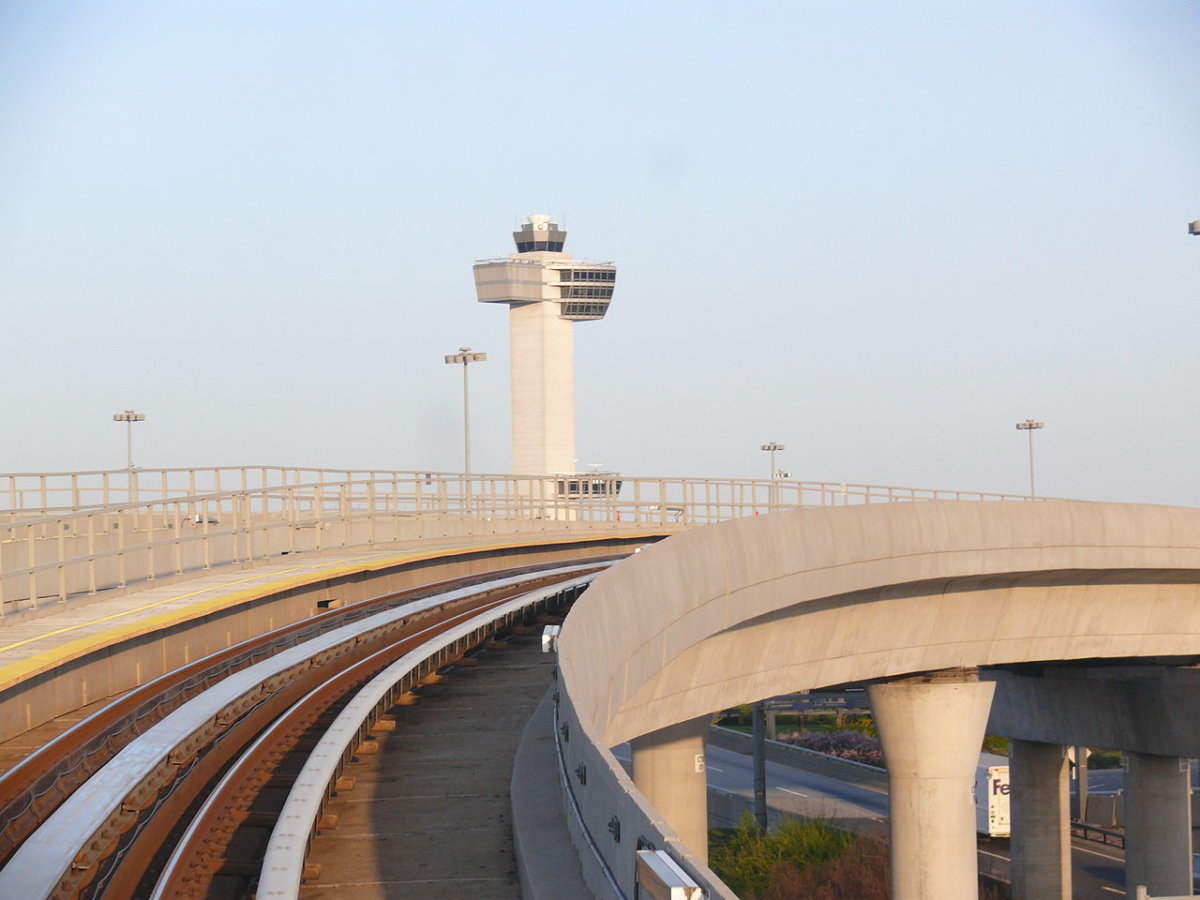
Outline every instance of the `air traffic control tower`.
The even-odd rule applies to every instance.
[[[532,215],[514,236],[517,252],[502,258],[479,260],[473,268],[479,302],[508,304],[510,313],[513,472],[518,475],[569,476],[560,483],[559,493],[607,493],[620,488],[609,475],[607,484],[591,476],[576,476],[573,352],[573,324],[604,318],[614,290],[616,271],[614,263],[577,260],[563,250],[567,232],[545,215]]]

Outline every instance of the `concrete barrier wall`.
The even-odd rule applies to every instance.
[[[1084,820],[1087,824],[1110,828],[1122,825],[1123,799],[1122,795],[1088,795]],[[1193,818],[1196,810],[1196,796],[1192,797]]]
[[[692,853],[636,788],[622,766],[608,749],[598,745],[582,726],[570,700],[566,685],[560,682],[557,716],[567,798],[567,820],[587,885],[596,898],[636,897],[636,851],[640,849],[665,850],[704,889],[711,900],[737,900],[736,895],[726,887],[704,862]]]
[[[100,636],[94,648],[77,652],[57,665],[16,683],[0,685],[0,740],[7,740],[56,717],[144,683],[189,662],[271,630],[307,618],[329,606],[354,604],[380,595],[446,579],[488,572],[497,568],[569,560],[625,551],[646,541],[644,536],[635,539],[599,538],[595,541],[448,551],[445,556],[411,562],[378,571],[367,570],[325,578],[317,576],[308,584],[283,590],[266,588],[260,596],[244,599],[228,607],[146,635],[106,642]]]
[[[286,555],[362,547],[383,547],[424,539],[563,533],[595,534],[646,531],[646,527],[631,523],[486,516],[400,513],[395,515],[358,513],[315,519],[285,519],[278,513],[247,514],[226,509],[211,512],[212,522],[198,525],[189,518],[164,517],[143,512],[99,513],[64,520],[48,519],[28,528],[16,527],[9,538],[0,536],[0,613],[9,614],[44,606],[50,601],[141,585],[150,580],[193,577],[205,569],[233,563],[278,559]]]
[[[790,766],[866,788],[886,791],[889,786],[886,769],[842,759],[780,742],[767,740],[765,744],[766,758],[770,761]],[[713,725],[709,731],[707,742],[723,749],[748,755],[753,753],[753,740],[750,735]]]

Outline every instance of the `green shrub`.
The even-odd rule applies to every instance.
[[[858,731],[872,737],[879,737],[872,715],[859,715],[848,717],[843,726],[844,729],[849,730]]]
[[[714,833],[710,842],[710,866],[728,886],[744,900],[765,895],[771,884],[772,872],[782,864],[802,871],[820,866],[840,856],[854,837],[822,820],[789,821],[765,835],[760,833],[752,814],[745,813],[737,829]]]
[[[1088,760],[1088,767],[1091,769],[1105,769],[1118,768],[1123,765],[1123,755],[1121,751],[1117,750],[1094,750],[1089,753]]]
[[[1009,739],[1005,737],[993,735],[986,735],[983,742],[982,749],[985,752],[1007,756],[1009,755]]]

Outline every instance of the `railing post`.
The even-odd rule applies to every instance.
[[[318,551],[323,550],[324,510],[324,485],[322,472],[322,477],[314,491],[313,500],[314,526],[314,549]]]
[[[2,550],[3,541],[0,541],[0,619],[7,615],[8,587],[8,580],[5,574],[4,560]]]
[[[147,508],[148,523],[146,527],[144,542],[146,557],[147,576],[146,581],[151,582],[155,579],[156,574],[154,536],[155,530],[155,518],[153,506]]]
[[[57,522],[57,553],[58,575],[58,594],[60,602],[67,600],[66,567],[65,524],[61,520]]]
[[[376,517],[376,482],[373,474],[368,482],[367,487],[368,516],[367,523],[367,541],[370,546],[376,543],[375,531]]]
[[[201,540],[202,550],[202,565],[203,569],[207,570],[211,569],[212,561],[209,520],[209,501],[206,499],[201,502],[201,514],[202,536]]]
[[[88,550],[88,562],[87,566],[88,582],[88,591],[89,595],[95,595],[97,592],[97,587],[95,551],[95,535],[96,515],[92,513],[87,514],[88,528],[87,542]]]
[[[125,572],[126,562],[124,550],[126,545],[125,535],[126,529],[126,523],[123,519],[122,515],[118,512],[117,516],[116,527],[118,534],[117,560],[118,564],[118,587],[124,588],[126,585],[126,574]]]
[[[183,574],[182,540],[182,521],[181,502],[177,501],[172,504],[173,513],[174,553],[175,574]]]

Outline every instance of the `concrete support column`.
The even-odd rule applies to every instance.
[[[636,787],[659,812],[688,848],[702,860],[707,860],[707,842],[708,820],[704,738],[708,728],[709,719],[706,717],[675,725],[631,740],[633,779]]]
[[[974,780],[994,687],[993,683],[935,677],[870,686],[869,695],[890,776],[891,900],[978,900],[978,874],[975,821]]]
[[[1133,898],[1137,885],[1144,885],[1151,896],[1191,895],[1191,825],[1188,762],[1182,758],[1127,752],[1124,816],[1126,835],[1126,894]]]
[[[1069,765],[1066,747],[1054,744],[1012,740],[1010,762],[1010,799],[1013,900],[1070,900],[1072,894],[1070,858]]]

